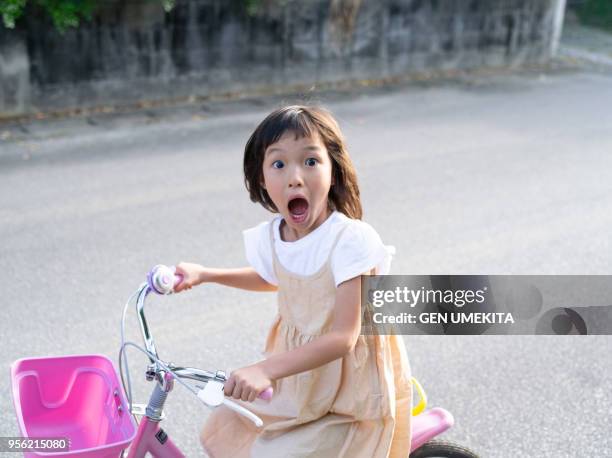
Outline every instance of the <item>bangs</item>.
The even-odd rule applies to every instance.
[[[260,144],[262,152],[266,150],[271,145],[277,142],[285,133],[290,132],[295,133],[295,139],[306,137],[311,137],[315,134],[318,134],[318,129],[310,115],[300,107],[295,106],[291,106],[277,112],[273,113],[263,121],[259,135]]]

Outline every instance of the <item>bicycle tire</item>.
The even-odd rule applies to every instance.
[[[410,453],[410,458],[479,458],[479,455],[467,448],[461,445],[452,442],[440,440],[432,440],[427,442],[417,449]]]

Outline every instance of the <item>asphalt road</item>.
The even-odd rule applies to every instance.
[[[13,360],[26,356],[101,353],[116,359],[122,306],[152,265],[189,260],[213,266],[244,266],[241,231],[271,216],[249,201],[241,176],[242,149],[251,130],[276,104],[297,100],[289,96],[206,104],[0,126],[0,334],[2,338],[0,390],[0,437],[18,434],[11,398],[8,368]],[[378,230],[385,242],[398,248],[392,272],[406,274],[612,274],[612,155],[612,74],[603,71],[559,70],[476,76],[452,80],[308,95],[309,100],[321,101],[335,113],[347,137],[360,180],[366,220]],[[456,426],[444,435],[491,457],[593,457],[612,456],[612,395],[611,338],[607,336],[406,336],[405,340],[413,372],[427,388],[431,406],[442,405],[455,414]],[[179,364],[226,370],[257,360],[275,305],[273,294],[241,292],[207,284],[184,294],[151,300],[148,317],[161,357]],[[201,456],[197,433],[209,412],[179,386],[169,399],[164,427],[188,456]],[[145,360],[136,352],[129,353],[137,402],[146,402],[150,386],[144,380]],[[129,316],[129,338],[139,340],[134,316]]]

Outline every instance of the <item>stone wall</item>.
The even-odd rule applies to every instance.
[[[54,29],[49,20],[30,10],[13,31],[0,26],[0,115],[15,115],[72,108],[123,104],[154,100],[278,89],[299,85],[359,79],[377,79],[410,74],[426,70],[507,66],[546,61],[554,53],[561,29],[566,0],[261,0],[261,7],[253,15],[246,12],[243,0],[179,0],[171,12],[165,13],[159,2],[148,0],[129,1],[107,0],[91,22],[84,21],[79,28],[61,33]]]

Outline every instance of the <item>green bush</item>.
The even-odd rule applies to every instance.
[[[29,0],[30,5],[38,9],[41,9],[50,16],[56,28],[62,32],[71,27],[78,27],[81,21],[84,19],[90,20],[97,7],[100,3],[100,0]],[[23,15],[28,3],[28,0],[0,0],[0,13],[5,27],[14,29],[16,20]],[[255,15],[260,8],[263,0],[234,0],[236,4],[245,10],[248,15]],[[175,5],[176,0],[147,0],[159,2],[168,13]],[[119,1],[131,1],[129,0],[116,0]]]
[[[70,27],[77,27],[82,19],[90,19],[95,5],[94,0],[35,0],[30,3],[43,9],[52,19],[56,28],[62,31]],[[26,7],[27,0],[0,0],[0,11],[4,24],[8,28],[14,28],[16,20],[23,15]]]
[[[63,31],[71,27],[77,27],[83,19],[90,19],[99,1],[93,0],[30,0],[30,4],[45,11],[51,18],[55,26],[58,30]],[[0,0],[0,12],[5,27],[14,29],[16,20],[23,15],[28,0]],[[174,7],[175,0],[150,0],[153,1],[161,1],[162,5],[166,11],[170,11]]]
[[[585,0],[582,4],[576,7],[577,14],[581,22],[587,25],[590,25],[612,31],[612,0]]]

